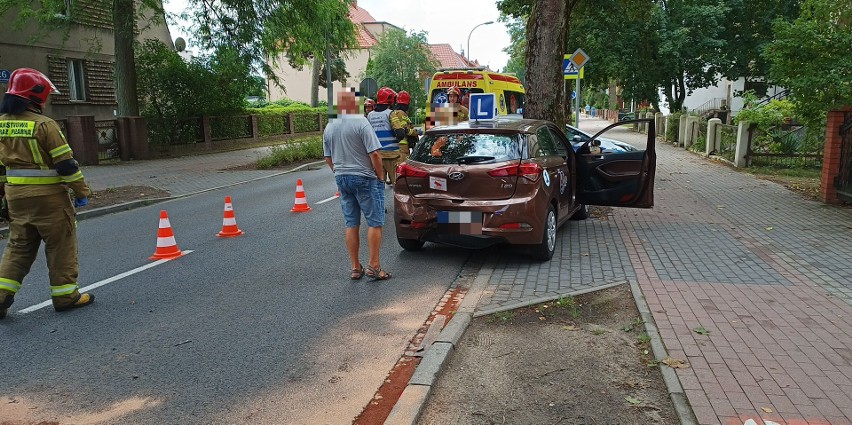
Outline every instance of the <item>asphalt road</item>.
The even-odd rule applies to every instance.
[[[49,307],[24,313],[20,311],[48,300],[49,293],[44,255],[40,254],[11,311],[0,325],[0,376],[2,380],[0,411],[38,421],[156,424],[338,424],[349,423],[370,400],[421,325],[462,268],[470,252],[430,244],[420,253],[406,253],[397,246],[392,225],[385,227],[382,265],[395,276],[386,282],[351,281],[343,238],[343,220],[337,199],[319,204],[337,190],[327,168],[316,168],[79,222],[80,286],[85,287],[153,263],[148,258],[155,250],[159,210],[167,210],[178,246],[191,254],[123,277],[92,290],[98,299],[93,306],[59,315]],[[235,239],[218,239],[225,196],[232,196],[238,226],[247,233]],[[303,179],[311,212],[299,214],[291,213],[297,177]],[[362,253],[366,253],[366,239],[362,236]]]

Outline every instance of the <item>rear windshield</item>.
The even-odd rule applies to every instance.
[[[464,164],[498,162],[522,159],[522,145],[519,141],[520,135],[473,134],[459,133],[457,134],[426,135],[417,143],[409,158],[416,161],[429,164]]]

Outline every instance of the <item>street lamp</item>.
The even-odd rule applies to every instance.
[[[470,38],[473,31],[480,26],[485,25],[489,25],[494,23],[494,21],[489,21],[477,25],[471,30],[468,37],[467,46],[468,50],[467,51],[467,58],[469,63],[471,59],[470,53],[469,55],[470,45]]]

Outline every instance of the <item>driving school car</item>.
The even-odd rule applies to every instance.
[[[616,125],[608,127],[575,150],[560,128],[548,121],[499,116],[492,122],[464,122],[456,125],[435,127],[427,131],[413,149],[408,160],[398,167],[394,195],[394,220],[398,242],[403,249],[414,251],[421,249],[426,241],[471,248],[481,248],[502,243],[523,246],[535,259],[548,260],[553,256],[558,228],[569,219],[586,219],[588,205],[648,208],[653,205],[653,186],[655,163],[653,120],[639,120],[650,123],[646,150],[593,154],[589,148],[596,138]]]

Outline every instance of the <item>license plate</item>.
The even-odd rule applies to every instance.
[[[478,235],[482,235],[482,226],[483,216],[482,212],[470,211],[438,211],[437,219],[439,228],[442,232],[453,234]]]

